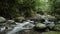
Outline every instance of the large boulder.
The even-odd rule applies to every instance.
[[[4,17],[0,17],[0,23],[3,22],[7,21],[6,20]]]

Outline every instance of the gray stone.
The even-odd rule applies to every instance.
[[[12,24],[16,22],[13,20],[9,20],[5,23]]]
[[[0,22],[3,22],[7,20],[3,17],[0,17]]]

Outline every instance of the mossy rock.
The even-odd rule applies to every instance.
[[[59,31],[60,31],[60,24],[56,24],[54,28],[54,30]]]
[[[39,30],[39,27],[41,29],[46,28],[46,25],[41,23],[37,23],[39,24],[36,24],[35,28],[36,26]]]
[[[16,17],[16,19],[26,19],[23,17]]]
[[[20,22],[19,21],[25,20],[25,18],[23,17],[17,17],[13,20]]]
[[[7,21],[6,20],[4,17],[0,17],[0,23]]]

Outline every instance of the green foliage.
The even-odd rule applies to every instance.
[[[2,1],[2,0],[0,0],[1,1],[0,4],[1,6],[0,7],[1,11],[0,11],[0,16],[6,17],[6,18],[14,18],[14,17],[18,17],[18,16],[24,16],[24,15],[28,14],[28,15],[31,15],[32,14],[32,11],[34,11],[35,10],[35,0],[4,0]],[[31,10],[33,10],[31,11]]]
[[[55,10],[56,14],[59,14],[60,16],[60,1],[58,0],[57,0],[55,4]]]
[[[18,0],[19,3],[17,4],[19,4],[17,8],[19,9],[20,14],[25,15],[23,16],[27,17],[30,16],[28,17],[32,16],[32,14],[31,16],[32,12],[34,12],[35,8],[35,1],[33,0],[19,0],[21,1]],[[21,2],[21,3],[20,4],[20,2]]]
[[[12,18],[21,16],[26,17],[30,17],[37,13],[44,14],[45,13],[52,14],[56,14],[60,15],[60,0],[0,0],[0,16],[2,16],[8,18]]]
[[[60,0],[54,0],[52,4],[54,4],[52,6],[52,10],[54,11],[50,12],[53,14],[60,15]]]
[[[54,0],[36,0],[36,8],[37,12],[42,13],[51,13],[54,8],[52,8]]]
[[[16,1],[14,0],[3,0],[0,2],[1,4],[0,3],[1,7],[0,5],[1,12],[0,10],[0,16],[7,17],[5,18],[10,18],[15,17],[18,13],[16,11],[16,5],[15,7]]]
[[[46,12],[50,11],[51,4],[50,6],[49,2],[50,4],[49,0],[40,0],[40,5],[39,7],[44,13],[48,13]]]

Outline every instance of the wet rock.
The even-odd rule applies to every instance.
[[[24,21],[25,22],[30,22],[30,23],[34,24],[34,21],[28,20]]]
[[[46,28],[53,29],[55,25],[55,23],[53,22],[51,22],[47,20],[44,21],[46,22],[42,22],[48,27]]]
[[[15,21],[13,20],[7,20],[7,22],[5,23],[10,24],[15,24]]]
[[[6,21],[7,20],[3,17],[0,17],[0,23],[2,23]]]
[[[7,28],[3,27],[1,28],[0,29],[1,33],[2,32]]]

